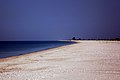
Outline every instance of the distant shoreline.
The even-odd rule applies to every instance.
[[[85,39],[77,40],[78,39],[74,40],[71,39],[71,41],[81,41],[82,40],[82,41],[86,40],[90,41],[88,40],[99,41],[120,41],[118,38],[118,40],[114,39]]]

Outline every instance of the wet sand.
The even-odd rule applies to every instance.
[[[120,80],[120,41],[79,41],[78,43],[70,45],[68,45],[56,48],[50,49],[44,51],[36,52],[24,55],[11,57],[10,58],[0,59],[0,80]]]

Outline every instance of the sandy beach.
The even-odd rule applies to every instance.
[[[32,53],[19,56],[9,57],[11,58],[0,59],[0,80],[120,80],[120,41],[78,41],[78,43],[70,45],[68,45],[60,47]]]

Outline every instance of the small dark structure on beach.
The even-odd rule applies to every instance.
[[[75,39],[77,38],[73,37],[72,40],[81,40],[81,38]]]
[[[81,38],[77,39],[80,40],[81,40]]]
[[[74,38],[73,36],[72,40],[76,40],[75,36]]]

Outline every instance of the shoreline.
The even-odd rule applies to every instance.
[[[24,56],[26,56],[32,54],[39,53],[37,52],[42,52],[50,50],[61,47],[69,45],[76,44],[78,42],[76,41],[69,41],[65,40],[61,40],[59,41],[65,42],[69,42],[69,44],[59,45],[54,46],[56,47],[51,47],[44,49],[36,51],[25,53],[19,55],[6,57],[2,58],[0,58],[0,62],[5,61],[9,61],[7,60],[18,58]]]
[[[41,50],[27,53],[24,53],[20,55],[13,56],[2,58],[0,58],[0,62],[7,61],[13,59],[19,58],[25,56],[27,56],[28,54],[28,56],[32,54],[45,52],[50,50],[59,48],[69,45],[75,44],[81,42],[97,42],[95,41],[99,42],[97,41],[102,42],[108,42],[106,41],[111,42],[120,42],[120,41],[114,41],[116,40],[113,41],[109,40],[111,41],[107,40],[74,40],[68,41],[64,40],[60,40],[60,41],[71,42],[72,42],[72,43],[64,45],[53,47]]]

